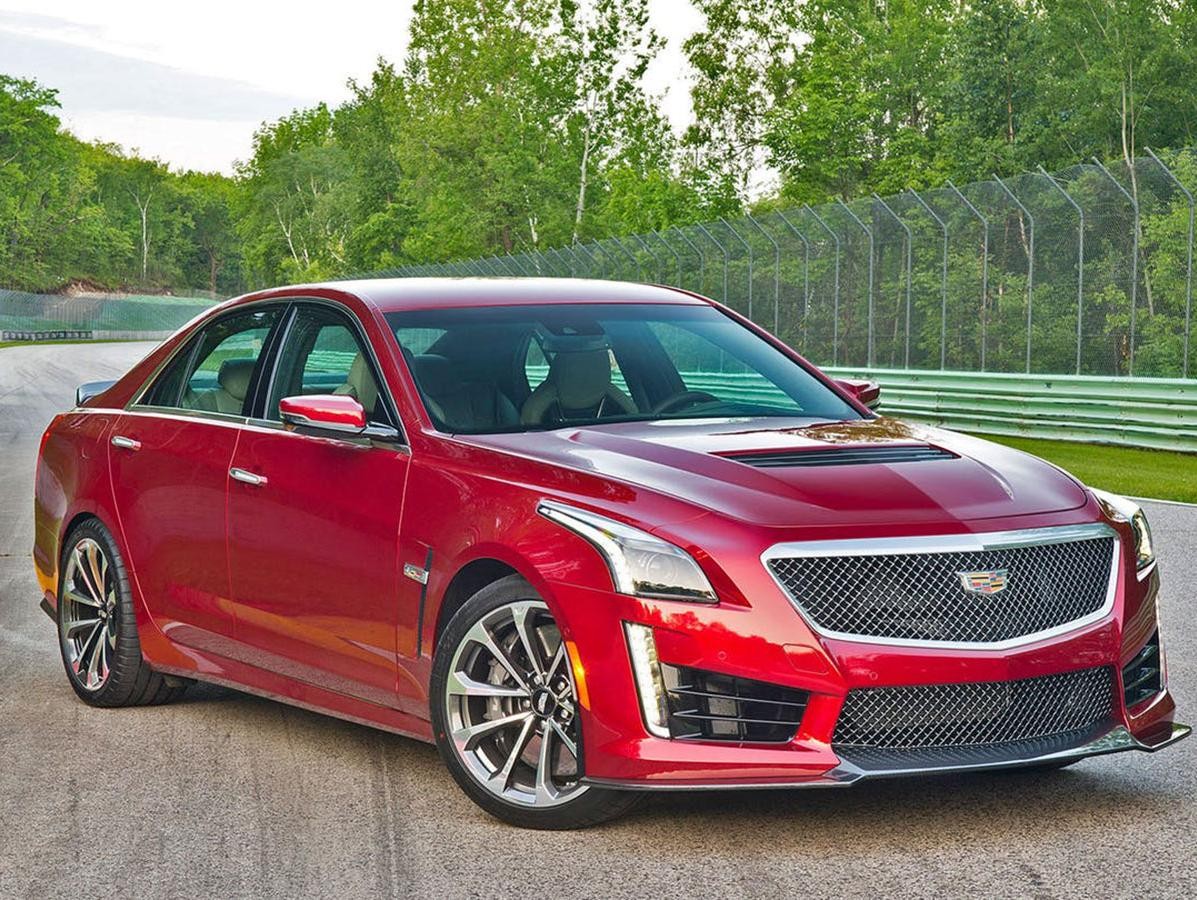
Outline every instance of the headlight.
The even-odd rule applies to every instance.
[[[606,560],[617,592],[640,597],[713,603],[717,600],[715,593],[696,561],[682,549],[643,531],[596,514],[551,501],[542,501],[538,508],[540,514],[560,524],[590,542]]]
[[[1112,520],[1130,523],[1135,542],[1137,570],[1143,570],[1153,562],[1155,557],[1150,529],[1145,513],[1139,505],[1128,498],[1096,489],[1090,488],[1105,512]]]

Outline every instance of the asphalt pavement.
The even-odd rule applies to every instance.
[[[1159,754],[1126,754],[1089,760],[1062,772],[985,774],[872,783],[845,790],[715,793],[657,796],[625,820],[586,832],[522,832],[490,819],[461,794],[428,745],[228,690],[200,686],[175,705],[129,710],[94,710],[77,701],[62,672],[53,625],[41,610],[30,557],[33,468],[40,435],[54,413],[71,406],[76,383],[118,376],[149,350],[147,344],[35,345],[0,350],[0,897],[637,897],[653,898],[850,896],[1153,897],[1197,891],[1197,737]],[[1197,508],[1153,504],[1149,506],[1161,560],[1164,630],[1171,682],[1185,722],[1197,715]]]

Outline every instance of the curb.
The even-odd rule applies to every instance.
[[[1147,502],[1165,505],[1197,509],[1197,503],[1142,497],[1131,497],[1130,499],[1141,502]]]

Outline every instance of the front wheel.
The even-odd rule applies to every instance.
[[[582,782],[581,739],[577,693],[567,649],[549,609],[522,577],[510,576],[482,589],[456,612],[438,643],[432,674],[431,711],[438,749],[456,782],[479,806],[498,818],[517,826],[541,829],[580,829],[619,816],[635,806],[638,795],[593,787]]]

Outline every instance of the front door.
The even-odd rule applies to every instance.
[[[397,658],[398,535],[409,455],[403,447],[284,431],[278,416],[279,399],[297,394],[342,393],[356,397],[373,423],[396,426],[394,409],[380,389],[377,372],[353,319],[338,309],[315,304],[297,306],[280,350],[263,420],[249,422],[235,450],[232,467],[241,479],[229,483],[229,566],[240,648],[247,662],[333,691],[396,707]]]
[[[228,471],[244,416],[243,409],[266,339],[282,313],[278,307],[233,312],[204,327],[157,377],[140,401],[116,419],[108,450],[118,520],[134,578],[158,627],[174,642],[225,655],[232,645],[234,621],[230,602],[225,542]]]

